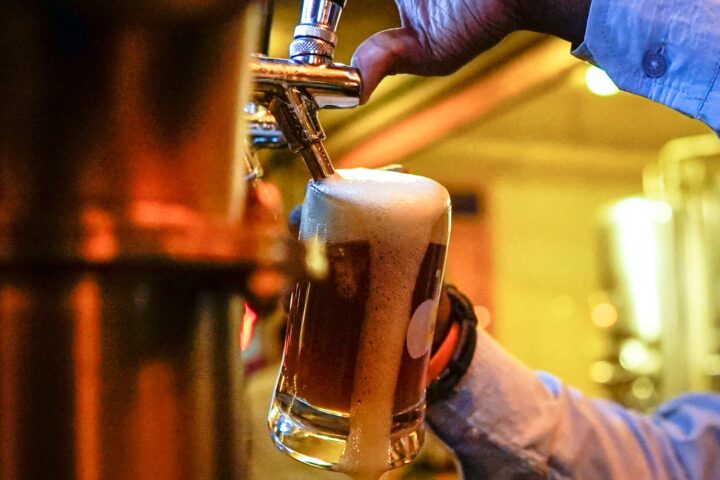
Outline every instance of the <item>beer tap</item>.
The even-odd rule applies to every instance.
[[[334,52],[337,40],[336,30],[345,0],[305,0],[302,7],[300,22],[295,28],[294,39],[290,45],[289,59],[270,58],[262,55],[254,55],[251,61],[251,69],[255,78],[254,104],[267,108],[268,113],[263,116],[264,127],[251,123],[251,143],[256,147],[266,145],[278,146],[285,143],[293,153],[300,153],[314,179],[322,179],[332,174],[334,169],[323,144],[325,135],[318,118],[318,111],[323,108],[350,108],[358,105],[361,89],[361,79],[357,69],[333,62]],[[267,140],[265,133],[273,130],[272,125],[277,125],[284,136],[284,142],[277,135],[265,143],[261,137]],[[274,118],[275,124],[269,118],[269,114]]]

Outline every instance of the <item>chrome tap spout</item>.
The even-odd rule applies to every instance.
[[[337,40],[336,29],[345,2],[338,0],[306,0],[303,4],[300,22],[295,29],[295,37],[290,46],[290,59],[271,58],[259,55],[254,56],[251,61],[251,68],[256,82],[254,102],[267,108],[274,118],[290,150],[295,153],[300,153],[314,179],[325,178],[333,173],[334,169],[322,142],[326,138],[318,118],[318,111],[323,108],[351,108],[359,105],[362,82],[358,69],[333,62],[334,51]],[[251,145],[260,145],[252,136]]]

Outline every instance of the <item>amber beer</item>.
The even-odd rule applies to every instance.
[[[309,184],[301,224],[301,239],[316,237],[325,243],[329,261],[329,273],[325,280],[297,284],[291,300],[284,357],[269,418],[272,435],[279,447],[305,463],[347,472],[385,470],[409,462],[419,449],[423,439],[425,377],[448,240],[450,207],[447,191],[433,180],[394,172],[358,169],[337,172],[339,177]]]

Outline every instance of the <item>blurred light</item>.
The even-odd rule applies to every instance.
[[[672,220],[673,212],[671,206],[665,202],[661,201],[654,201],[654,210],[652,216],[655,221],[659,223],[667,223]]]
[[[608,328],[614,325],[618,319],[618,313],[616,308],[612,304],[606,303],[601,303],[594,306],[591,313],[592,320],[595,325],[601,328]]]
[[[617,239],[621,264],[627,281],[631,305],[631,316],[638,334],[644,339],[652,341],[659,338],[661,326],[659,288],[657,283],[659,278],[658,251],[655,217],[658,211],[658,203],[642,198],[628,198],[615,205],[610,213],[617,227]],[[666,209],[660,206],[660,212],[668,213]]]
[[[115,227],[115,222],[111,214],[104,210],[96,207],[86,207],[81,210],[80,218],[86,234],[83,236],[84,241],[81,247],[84,255],[94,261],[106,261],[114,257],[118,252],[117,238],[114,231]]]
[[[256,182],[256,192],[259,202],[269,210],[276,214],[280,214],[282,210],[282,195],[279,188],[275,185],[267,182]]]
[[[284,417],[281,417],[279,422],[278,423],[278,429],[282,434],[286,435],[292,432],[294,428],[293,427],[292,423]]]
[[[305,260],[305,266],[308,273],[313,279],[325,279],[329,272],[329,264],[327,254],[325,248],[325,244],[320,240],[318,236],[315,236],[303,241],[306,249]]]
[[[488,308],[480,305],[474,305],[474,312],[478,320],[478,327],[482,329],[486,328],[490,325],[491,321],[491,314]]]
[[[279,272],[275,270],[264,268],[260,268],[253,273],[248,280],[247,284],[249,289],[252,294],[261,299],[267,299],[275,296],[279,296],[282,289],[285,285],[285,277]]]
[[[640,400],[647,400],[651,398],[655,392],[655,386],[653,382],[650,378],[646,377],[640,377],[633,381],[631,389],[633,396]]]
[[[613,364],[607,361],[595,361],[590,367],[589,373],[591,380],[597,383],[602,384],[607,384],[613,379],[615,371]]]
[[[598,290],[593,292],[588,295],[588,304],[591,309],[597,305],[601,303],[610,303],[609,295],[604,291]]]
[[[619,356],[619,360],[622,367],[629,371],[640,374],[655,374],[660,370],[662,361],[661,357],[657,351],[649,347],[639,340],[635,339],[628,339],[621,344]]]
[[[198,216],[192,210],[185,206],[180,204],[149,200],[136,201],[132,206],[130,215],[133,222],[145,226],[152,228],[175,227],[184,227],[197,224],[199,220]]]
[[[708,375],[713,376],[720,376],[720,354],[713,354],[707,356],[705,360],[705,370]]]
[[[631,339],[626,341],[622,344],[619,357],[620,363],[624,368],[630,371],[639,371],[649,359],[649,354],[646,346],[640,341],[635,339]]]
[[[560,319],[566,320],[572,318],[576,311],[576,307],[575,302],[570,295],[561,295],[553,299],[552,312],[554,316]]]
[[[617,87],[607,74],[600,68],[593,66],[589,66],[585,74],[585,83],[590,92],[599,96],[609,96],[617,94],[619,90]]]
[[[240,347],[241,351],[246,351],[251,342],[254,330],[255,323],[257,319],[257,315],[246,303],[244,307],[244,312],[241,325],[240,338]]]

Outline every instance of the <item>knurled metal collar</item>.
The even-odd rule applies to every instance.
[[[310,37],[323,40],[335,46],[337,43],[337,36],[335,32],[329,29],[309,24],[300,24],[295,27],[294,34],[294,38],[297,39],[300,37]]]
[[[300,38],[294,40],[291,44],[289,49],[290,57],[293,58],[298,56],[311,55],[324,56],[332,59],[334,55],[334,46],[331,44],[323,40],[314,38]]]

